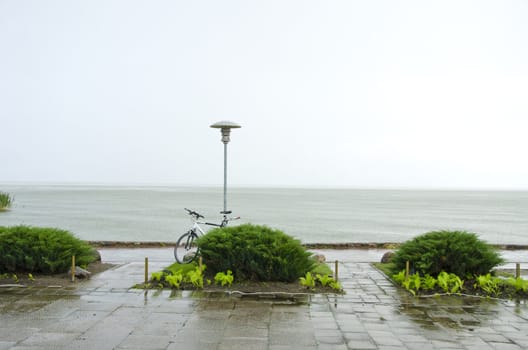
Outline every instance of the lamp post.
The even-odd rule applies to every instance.
[[[226,198],[227,192],[227,145],[230,140],[230,135],[231,129],[236,128],[241,128],[241,126],[233,122],[229,121],[221,121],[211,125],[210,127],[213,128],[221,129],[222,141],[224,145],[224,171],[223,204],[223,210],[222,214],[227,214],[227,202]]]

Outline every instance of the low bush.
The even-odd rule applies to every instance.
[[[490,272],[492,268],[503,263],[503,260],[495,249],[483,241],[478,239],[476,234],[463,231],[434,231],[419,236],[402,244],[395,254],[392,259],[392,272],[397,273],[406,268],[406,262],[409,261],[412,272],[416,272],[422,275],[428,274],[436,277],[442,272],[452,273],[463,278],[476,275],[484,275]]]
[[[272,281],[293,282],[312,269],[315,263],[311,256],[301,245],[299,241],[287,235],[281,231],[272,229],[268,227],[248,224],[238,226],[215,229],[199,239],[198,244],[204,262],[210,269],[214,273],[231,270],[237,280]]]
[[[49,273],[59,273],[66,272],[71,265],[71,258],[74,254],[76,258],[76,264],[82,266],[94,261],[97,256],[96,251],[87,243],[77,238],[68,231],[51,228],[42,228],[25,226],[3,227],[0,226],[0,272],[13,272],[17,271]]]
[[[3,192],[0,192],[0,211],[8,209],[11,206],[12,200],[11,196],[7,193]]]

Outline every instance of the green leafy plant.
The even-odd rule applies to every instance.
[[[196,266],[195,270],[189,271],[186,276],[187,277],[187,281],[191,283],[195,288],[200,288],[200,289],[204,287],[204,281],[203,270]]]
[[[521,278],[515,278],[511,277],[507,279],[505,283],[510,286],[513,287],[516,292],[520,292],[520,291],[524,292],[528,292],[528,280],[525,280]]]
[[[306,272],[305,276],[304,277],[300,277],[300,284],[310,289],[314,289],[316,281],[311,272]]]
[[[234,277],[231,270],[227,270],[227,273],[219,272],[215,275],[214,279],[216,284],[221,284],[219,285],[224,286],[226,285],[231,286],[233,282],[234,278]]]
[[[459,292],[463,289],[464,281],[454,274],[449,274],[445,272],[440,273],[437,278],[427,274],[421,277],[419,273],[417,273],[407,276],[404,269],[398,273],[393,275],[392,274],[392,279],[398,284],[414,295],[416,295],[420,290],[429,291],[434,290],[437,286],[447,293],[455,293]]]
[[[489,274],[476,276],[475,281],[474,288],[478,288],[482,290],[487,295],[496,297],[500,296],[501,292],[501,285],[502,283],[500,279],[492,276],[489,272]]]
[[[418,273],[408,276],[406,276],[405,271],[406,270],[401,270],[400,273],[393,275],[393,279],[402,286],[408,291],[414,295],[416,295],[419,290],[420,290],[422,283],[422,279]]]
[[[437,284],[444,292],[449,293],[456,293],[460,292],[463,288],[464,283],[460,278],[460,277],[452,273],[448,273],[443,271],[437,276]]]
[[[9,194],[4,192],[0,192],[0,211],[6,210],[6,209],[10,208],[12,203],[12,199],[10,195]]]
[[[415,294],[419,291],[421,287],[421,283],[422,279],[418,272],[408,277],[409,284],[408,289],[409,290],[414,294]]]
[[[258,225],[245,224],[237,226],[214,229],[198,240],[198,245],[205,263],[210,267],[213,274],[224,271],[231,270],[238,280],[271,281],[278,281],[291,282],[296,280],[312,269],[316,263],[310,258],[312,254],[306,251],[299,241],[287,235],[281,231]]]
[[[341,285],[338,281],[332,280],[333,281],[329,282],[329,286],[333,289],[337,291],[342,291],[343,289]]]
[[[426,291],[434,290],[437,284],[437,280],[435,278],[428,274],[426,274],[422,279],[422,286],[423,290],[428,290]]]
[[[328,275],[326,275],[316,274],[316,278],[321,284],[324,287],[330,284],[330,283],[335,281],[334,278]]]
[[[181,284],[183,280],[183,274],[179,273],[175,274],[173,274],[165,276],[165,280],[168,284],[171,287],[176,288],[180,288]]]
[[[71,265],[72,256],[75,255],[77,264],[80,266],[86,265],[93,261],[97,258],[97,252],[87,243],[77,238],[70,232],[63,230],[51,228],[44,228],[24,226],[16,226],[12,227],[0,227],[0,272],[11,272],[20,271],[27,272],[60,273],[66,272]]]
[[[494,248],[477,238],[476,234],[463,231],[434,231],[416,237],[402,244],[396,252],[392,259],[394,274],[404,269],[407,261],[411,262],[411,268],[422,275],[429,274],[436,278],[442,271],[454,274],[458,276],[469,277],[476,275],[482,275],[488,273],[494,267],[502,263],[503,260]]]
[[[160,282],[164,276],[164,272],[162,271],[158,272],[155,272],[151,274],[151,279],[154,281]]]
[[[28,279],[31,281],[35,281],[35,280],[34,276],[30,273],[28,275]]]
[[[392,277],[395,282],[401,285],[405,280],[406,279],[406,275],[405,270],[401,270],[401,271],[393,275]]]

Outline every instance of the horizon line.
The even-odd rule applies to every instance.
[[[260,189],[295,189],[318,190],[367,190],[408,191],[510,191],[521,192],[528,191],[528,188],[500,187],[496,186],[480,187],[446,186],[432,186],[428,187],[420,186],[395,186],[371,185],[367,186],[349,185],[303,185],[281,184],[228,184],[228,191],[230,188],[237,189],[251,188]],[[64,186],[95,187],[154,187],[207,188],[223,189],[223,184],[201,184],[181,183],[159,182],[90,182],[68,181],[0,181],[0,186],[55,186],[59,187]]]

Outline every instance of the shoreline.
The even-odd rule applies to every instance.
[[[391,242],[372,242],[368,243],[360,242],[350,242],[348,243],[303,243],[302,246],[308,249],[332,249],[336,250],[357,249],[396,249],[403,243]],[[96,248],[164,248],[172,246],[176,243],[174,242],[148,241],[86,241],[92,246]],[[528,245],[516,244],[490,244],[495,248],[501,250],[528,250]]]

